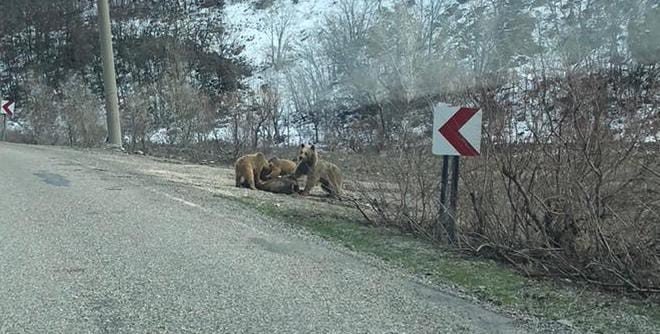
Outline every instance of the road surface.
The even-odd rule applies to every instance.
[[[296,233],[231,201],[211,196],[201,190],[174,184],[164,179],[142,174],[135,164],[149,169],[149,164],[165,164],[141,157],[124,157],[120,154],[0,143],[0,333],[462,333],[522,333],[530,331],[529,326],[460,298],[449,292],[426,285],[407,275],[300,232]]]

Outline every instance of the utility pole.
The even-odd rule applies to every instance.
[[[108,137],[108,144],[113,147],[117,148],[121,148],[122,144],[121,139],[121,132],[118,105],[118,99],[116,83],[116,76],[115,72],[109,9],[108,0],[97,0],[100,37],[101,54],[103,65],[104,92],[105,94],[107,123]]]

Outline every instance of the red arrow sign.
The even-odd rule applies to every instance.
[[[7,102],[2,105],[2,110],[9,118],[13,117],[13,113],[11,109],[11,105],[12,106],[14,102],[10,101],[5,101]]]
[[[459,131],[477,112],[479,109],[462,107],[443,125],[438,130],[456,150],[461,156],[477,156],[480,154]]]

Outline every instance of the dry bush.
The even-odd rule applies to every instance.
[[[218,116],[215,105],[208,96],[196,89],[186,78],[176,71],[173,70],[160,80],[158,84],[159,89],[158,95],[161,102],[154,107],[162,117],[161,123],[167,127],[170,144],[187,147],[195,143],[206,141],[214,130]]]
[[[74,146],[79,146],[90,147],[99,145],[103,143],[106,135],[104,112],[101,100],[93,94],[87,85],[79,75],[73,75],[62,85],[60,97],[62,101],[60,105],[63,124],[69,145]]]
[[[36,143],[33,136],[26,132],[22,131],[14,131],[10,129],[7,129],[6,140],[9,142],[17,143],[34,144]],[[0,132],[1,136],[2,132]]]
[[[34,142],[38,144],[60,144],[64,136],[61,130],[61,121],[59,111],[55,106],[53,102],[56,98],[55,90],[47,84],[45,78],[33,74],[29,74],[26,83],[28,97],[25,103],[25,114],[20,116],[25,118],[29,131]]]
[[[138,144],[140,150],[147,150],[148,133],[153,130],[154,126],[152,118],[149,112],[151,105],[151,96],[156,95],[156,89],[152,86],[146,86],[144,87],[139,87],[133,92],[123,99],[121,107],[123,120],[122,125],[124,135],[128,137],[128,150],[133,151],[138,150]]]
[[[90,147],[103,143],[106,131],[101,100],[92,93],[88,86],[80,76],[76,75],[71,76],[59,89],[49,86],[45,78],[31,73],[26,82],[29,94],[25,104],[24,113],[25,124],[32,139],[28,142],[34,142],[38,144],[82,146]]]
[[[464,160],[462,166],[457,230],[459,238],[458,247],[483,255],[505,259],[529,275],[559,276],[579,279],[610,288],[623,288],[641,293],[660,292],[660,165],[657,143],[647,143],[648,139],[658,134],[658,93],[659,71],[652,67],[635,67],[566,74],[552,79],[540,77],[525,81],[504,80],[498,86],[478,87],[465,96],[463,102],[480,106],[484,113],[485,123],[481,158]],[[381,179],[374,184],[358,183],[354,203],[373,221],[395,225],[438,241],[445,241],[445,234],[437,219],[438,201],[439,158],[430,156],[430,145],[404,147],[388,155]]]
[[[487,150],[480,160],[473,162],[463,179],[468,192],[472,211],[465,211],[459,227],[466,245],[478,252],[487,252],[504,258],[529,274],[556,275],[576,277],[608,287],[624,287],[637,291],[660,291],[660,258],[658,254],[658,227],[660,209],[658,159],[642,141],[659,130],[653,124],[658,112],[658,102],[649,92],[658,91],[658,73],[651,67],[613,72],[572,73],[557,79],[533,79],[522,87],[513,86],[476,90],[473,96],[488,115],[511,115],[509,124],[524,123],[528,129],[528,137],[511,140],[517,129],[497,126],[497,122],[490,122],[487,128]]]
[[[407,232],[417,233],[434,240],[444,239],[445,231],[443,227],[438,225],[439,201],[440,169],[437,158],[430,156],[429,147],[416,141],[415,145],[409,145],[383,154],[359,154],[359,162],[368,169],[369,177],[362,177],[358,180],[352,180],[347,186],[350,193],[348,197],[369,221],[398,227]]]

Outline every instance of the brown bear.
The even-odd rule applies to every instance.
[[[291,194],[299,192],[299,188],[297,180],[291,176],[287,176],[283,177],[278,177],[258,183],[256,185],[258,189],[270,192],[276,193]]]
[[[308,195],[311,189],[320,183],[323,190],[333,197],[340,197],[342,190],[342,177],[340,169],[335,164],[320,159],[314,145],[308,145],[302,144],[299,150],[298,157],[298,164],[294,176],[297,179],[303,175],[307,175],[307,180],[304,189],[300,195]]]
[[[263,169],[268,167],[268,162],[263,153],[259,152],[254,154],[250,154],[240,157],[235,164],[235,173],[236,187],[246,186],[253,190],[256,189],[256,184],[259,184],[261,181],[260,177]]]
[[[293,175],[295,171],[296,167],[296,162],[286,159],[281,159],[274,157],[269,159],[269,163],[268,168],[264,169],[264,174],[261,178],[266,180],[276,178],[279,176]]]

